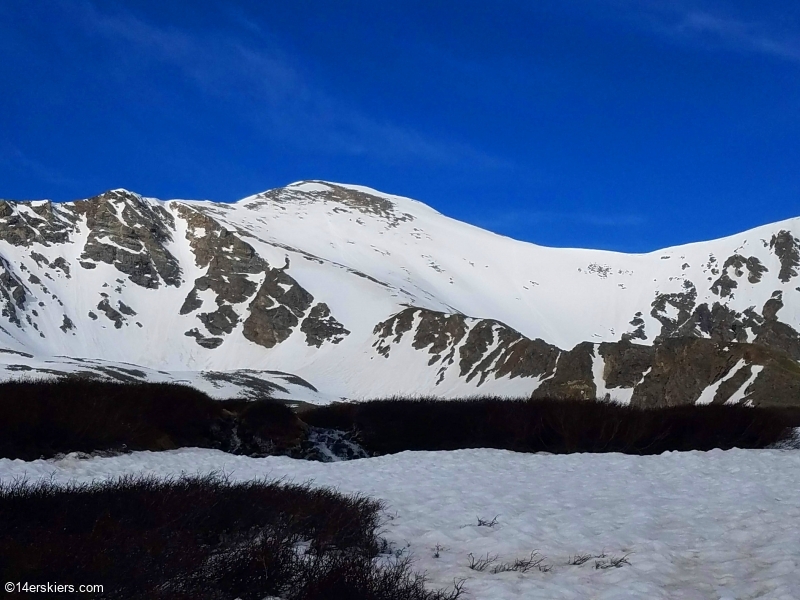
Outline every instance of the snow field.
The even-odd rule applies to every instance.
[[[210,450],[184,449],[159,453],[143,452],[107,458],[80,459],[72,456],[50,461],[0,460],[0,481],[52,477],[57,481],[105,479],[132,472],[163,476],[221,471],[238,480],[267,477],[332,486],[343,492],[361,492],[386,501],[385,535],[395,549],[412,554],[415,570],[427,573],[430,587],[445,587],[465,577],[466,598],[488,600],[525,599],[624,599],[745,600],[754,599],[795,600],[800,597],[800,456],[797,450],[743,450],[678,453],[641,457],[612,454],[543,455],[491,450],[465,450],[450,452],[408,452],[385,457],[325,464],[279,457],[249,458]],[[492,573],[469,570],[469,556],[496,556],[499,563],[529,556],[537,550],[550,571]],[[630,564],[608,569],[595,569],[595,562],[626,556]],[[580,566],[568,564],[572,556],[590,554],[594,556]],[[478,526],[478,518],[490,520],[497,515],[495,527]]]

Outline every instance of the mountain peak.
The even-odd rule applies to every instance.
[[[276,188],[244,199],[239,203],[251,210],[275,203],[280,205],[306,207],[311,205],[326,207],[332,213],[348,212],[370,217],[388,223],[389,227],[395,227],[402,222],[412,222],[415,218],[411,211],[423,208],[433,210],[423,204],[410,199],[383,193],[368,187],[314,180],[294,182],[282,188]]]

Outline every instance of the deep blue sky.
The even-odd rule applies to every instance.
[[[507,235],[543,244],[639,251],[726,235],[772,221],[800,215],[800,3],[795,0],[761,2],[657,0],[335,1],[242,2],[205,0],[177,1],[1,0],[0,5],[0,198],[70,200],[120,186],[160,198],[202,198],[227,201],[304,178],[358,183],[421,200],[449,215]]]

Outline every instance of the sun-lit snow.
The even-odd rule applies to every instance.
[[[796,600],[800,595],[800,494],[800,450],[744,450],[674,453],[644,457],[615,454],[541,455],[492,450],[464,450],[452,452],[409,452],[376,458],[334,463],[305,462],[284,457],[250,458],[209,450],[185,449],[158,453],[142,452],[107,458],[80,459],[75,456],[45,461],[0,460],[0,480],[52,478],[58,482],[104,479],[130,473],[149,473],[161,476],[223,472],[235,479],[274,478],[336,487],[342,492],[363,492],[386,501],[384,534],[395,550],[410,554],[415,569],[427,574],[429,587],[448,587],[457,579],[465,579],[466,598],[477,600],[677,600]],[[550,571],[492,573],[469,570],[469,555],[496,557],[496,564],[526,557],[537,551]],[[626,556],[620,568],[596,568]],[[494,527],[478,526],[478,518],[490,521],[498,517]],[[568,564],[578,556],[588,557],[582,565]]]
[[[468,383],[452,367],[437,386],[436,368],[417,370],[431,355],[408,348],[393,348],[390,362],[375,353],[373,327],[408,306],[498,320],[532,339],[539,338],[566,350],[583,341],[615,341],[635,328],[631,321],[639,313],[649,337],[639,343],[650,343],[662,326],[650,311],[657,294],[684,293],[688,281],[696,288],[698,304],[722,302],[736,311],[762,307],[778,290],[784,294],[780,320],[800,328],[800,290],[797,279],[779,282],[780,263],[768,242],[781,229],[800,237],[800,219],[791,219],[718,240],[687,245],[645,254],[545,247],[510,239],[450,218],[417,201],[358,186],[311,181],[287,185],[276,199],[260,193],[230,205],[184,200],[161,201],[137,196],[141,207],[161,207],[174,217],[175,227],[167,247],[181,265],[181,285],[147,289],[137,286],[110,264],[98,263],[91,269],[78,264],[89,232],[83,217],[71,244],[23,247],[0,241],[0,252],[40,306],[37,328],[4,326],[0,333],[0,346],[40,357],[64,356],[126,362],[166,371],[269,369],[295,373],[336,398],[399,394],[467,395],[477,393],[528,395],[540,384],[537,378],[488,378],[480,387],[478,378]],[[179,210],[182,205],[205,211],[230,231],[237,232],[273,267],[282,268],[315,298],[329,305],[331,313],[350,333],[340,343],[311,348],[299,330],[273,349],[265,349],[242,337],[240,325],[217,349],[203,348],[184,333],[201,325],[195,314],[180,315],[180,309],[196,278],[207,270],[196,265],[188,237],[204,235],[200,228],[190,232]],[[734,253],[757,258],[768,270],[761,283],[752,284],[729,267],[726,272],[741,285],[724,300],[710,289],[722,271],[722,263]],[[31,251],[53,261],[62,253],[73,271],[70,279],[53,268],[39,286],[29,282],[20,265],[35,273]],[[118,329],[98,308],[102,292],[115,309],[120,300],[135,311]],[[362,207],[330,199],[333,187],[368,194],[375,206]],[[610,396],[626,403],[630,389],[608,390]],[[246,318],[249,300],[233,307],[242,319]],[[214,306],[213,292],[200,292],[204,306]],[[71,332],[60,331],[65,315],[77,326]],[[677,318],[678,311],[667,303],[662,316]],[[13,357],[0,354],[3,363],[15,364]]]

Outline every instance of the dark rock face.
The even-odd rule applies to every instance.
[[[41,203],[25,202],[9,202],[0,200],[0,239],[12,245],[28,247],[35,242],[48,246],[67,242],[71,232],[75,230],[76,216],[70,212],[69,208],[53,204],[49,201]]]
[[[541,340],[530,340],[515,330],[496,320],[483,320],[471,319],[461,314],[451,314],[411,307],[378,324],[373,332],[376,337],[373,346],[378,354],[384,357],[389,357],[392,345],[400,342],[405,334],[414,328],[412,347],[430,354],[428,366],[439,364],[437,384],[442,382],[450,366],[454,364],[458,353],[458,374],[469,382],[478,377],[478,387],[490,377],[538,377],[551,374],[559,353],[557,348]],[[415,320],[419,322],[414,329]]]
[[[62,324],[59,328],[65,333],[70,330],[74,330],[75,328],[74,324],[68,316],[64,315]]]
[[[640,383],[648,370],[652,367],[655,350],[654,346],[647,346],[623,342],[616,343],[602,343],[597,350],[605,362],[603,378],[607,387],[612,388],[633,388]]]
[[[329,341],[334,344],[337,344],[345,338],[350,332],[332,316],[329,307],[324,303],[319,303],[312,307],[308,315],[303,321],[301,326],[301,330],[306,336],[306,341],[308,345],[320,348],[324,342]]]
[[[215,294],[216,310],[197,314],[198,318],[213,337],[230,334],[243,321],[242,334],[245,338],[265,348],[272,348],[284,341],[298,328],[305,334],[308,344],[319,348],[326,340],[337,344],[350,332],[334,318],[326,304],[320,303],[311,308],[315,298],[287,273],[288,263],[280,268],[272,268],[238,233],[225,229],[211,216],[202,211],[180,205],[178,211],[188,224],[187,238],[194,253],[197,266],[206,268],[206,273],[196,279],[180,310],[180,314],[189,314],[203,307],[203,302],[197,293],[210,290]],[[194,329],[185,333],[206,349],[218,347],[222,342],[220,337],[207,338]],[[236,312],[234,305],[249,301],[246,318]]]
[[[203,323],[208,331],[213,335],[230,334],[239,322],[239,316],[229,304],[222,304],[216,311],[209,313],[203,313],[198,315],[199,320]]]
[[[753,328],[756,334],[755,343],[764,346],[780,350],[784,352],[796,361],[800,361],[800,333],[787,324],[778,320],[777,313],[783,308],[782,291],[774,291],[772,296],[765,304],[762,310],[763,320],[759,326]]]
[[[757,257],[753,256],[747,258],[735,253],[727,258],[722,267],[722,273],[716,281],[712,284],[711,291],[723,298],[731,296],[734,289],[738,287],[737,281],[731,277],[731,272],[735,278],[742,278],[746,269],[747,271],[747,279],[750,284],[755,284],[761,281],[763,274],[769,270],[761,263]]]
[[[248,308],[250,314],[244,323],[243,334],[245,338],[266,348],[271,348],[287,339],[291,334],[313,302],[313,297],[281,269],[268,269],[265,280]]]
[[[686,323],[694,309],[697,298],[696,286],[688,280],[683,282],[684,292],[658,294],[651,306],[651,316],[660,322],[662,326],[661,331],[655,342],[676,332],[682,324]],[[669,317],[668,305],[678,312],[677,317]]]
[[[477,378],[478,387],[490,378],[515,377],[538,378],[540,382],[532,394],[534,398],[594,399],[598,394],[594,368],[597,359],[603,361],[602,379],[609,398],[621,397],[630,398],[632,406],[647,407],[671,406],[695,403],[709,386],[716,384],[711,401],[722,404],[735,396],[751,404],[768,406],[797,403],[800,390],[800,366],[792,355],[776,347],[781,344],[800,352],[800,346],[794,346],[797,338],[782,330],[778,321],[762,321],[759,335],[784,336],[780,342],[760,343],[740,343],[729,339],[688,336],[665,337],[652,346],[634,344],[629,340],[597,344],[583,342],[566,352],[540,340],[530,340],[498,321],[472,319],[459,314],[450,314],[410,307],[375,326],[373,347],[380,356],[389,357],[394,346],[410,335],[412,348],[430,355],[429,366],[439,365],[437,384],[442,382],[450,367],[458,360],[457,376],[469,381]],[[715,304],[717,314],[728,315],[733,311]],[[773,316],[777,310],[774,304],[766,313]]]
[[[194,253],[197,266],[206,268],[206,273],[195,281],[180,310],[180,314],[189,314],[203,308],[203,302],[198,293],[210,290],[215,294],[216,310],[197,314],[198,318],[212,336],[230,335],[242,320],[242,335],[248,340],[266,348],[272,348],[284,341],[297,329],[301,329],[309,345],[320,347],[326,340],[337,344],[350,332],[331,315],[328,305],[320,303],[312,308],[314,297],[287,273],[288,264],[274,269],[237,233],[225,229],[211,215],[181,204],[178,208],[179,215],[187,221],[187,238]],[[201,346],[208,348],[218,347],[222,342],[220,337],[206,338],[194,329],[185,334],[194,337]],[[233,306],[248,302],[248,316],[243,319]]]
[[[641,383],[634,390],[631,402],[632,406],[651,407],[662,407],[693,403],[709,385],[724,375],[729,367],[727,354],[721,351],[719,346],[710,340],[697,338],[670,338],[657,345],[653,356],[651,370]]]
[[[798,275],[797,268],[800,264],[800,241],[789,232],[784,230],[773,236],[770,241],[770,248],[778,258],[781,264],[781,268],[778,276],[781,282],[787,283],[792,278]]]
[[[98,310],[106,315],[106,317],[114,323],[115,328],[120,329],[122,326],[124,319],[123,315],[112,307],[111,306],[108,299],[106,298],[96,305]]]
[[[585,341],[569,351],[562,352],[556,366],[554,375],[537,388],[533,394],[533,398],[568,398],[591,399],[596,397],[597,391],[592,374],[594,344]]]
[[[21,281],[17,277],[7,261],[0,256],[0,315],[18,327],[22,327],[19,312],[24,309],[27,297],[25,284]]]
[[[197,328],[191,330],[184,333],[185,336],[195,338],[199,346],[209,349],[213,349],[219,347],[225,341],[219,337],[207,337],[202,335]]]
[[[192,289],[187,296],[178,314],[184,315],[193,312],[202,306],[203,302],[199,298],[197,294],[198,290],[196,286],[192,288]]]
[[[391,228],[397,227],[400,222],[410,222],[415,219],[412,215],[398,211],[394,203],[386,198],[332,184],[325,182],[324,184],[328,189],[324,191],[304,192],[300,197],[289,188],[280,188],[266,192],[257,196],[255,200],[247,205],[250,209],[256,209],[262,204],[271,202],[284,203],[294,202],[298,200],[307,201],[309,196],[314,200],[324,201],[337,204],[333,210],[337,212],[356,212],[377,217],[384,221]]]
[[[636,328],[631,332],[623,333],[621,339],[625,341],[636,339],[646,340],[647,336],[645,332],[645,321],[643,320],[641,312],[637,312],[629,324]]]
[[[181,269],[178,261],[165,247],[172,239],[174,220],[171,214],[161,207],[154,207],[143,201],[138,196],[122,191],[110,191],[90,199],[73,203],[73,209],[76,214],[85,217],[90,232],[83,251],[81,265],[87,268],[94,262],[101,262],[113,265],[118,270],[127,275],[133,283],[146,288],[156,289],[162,284],[178,287],[181,282]]]

